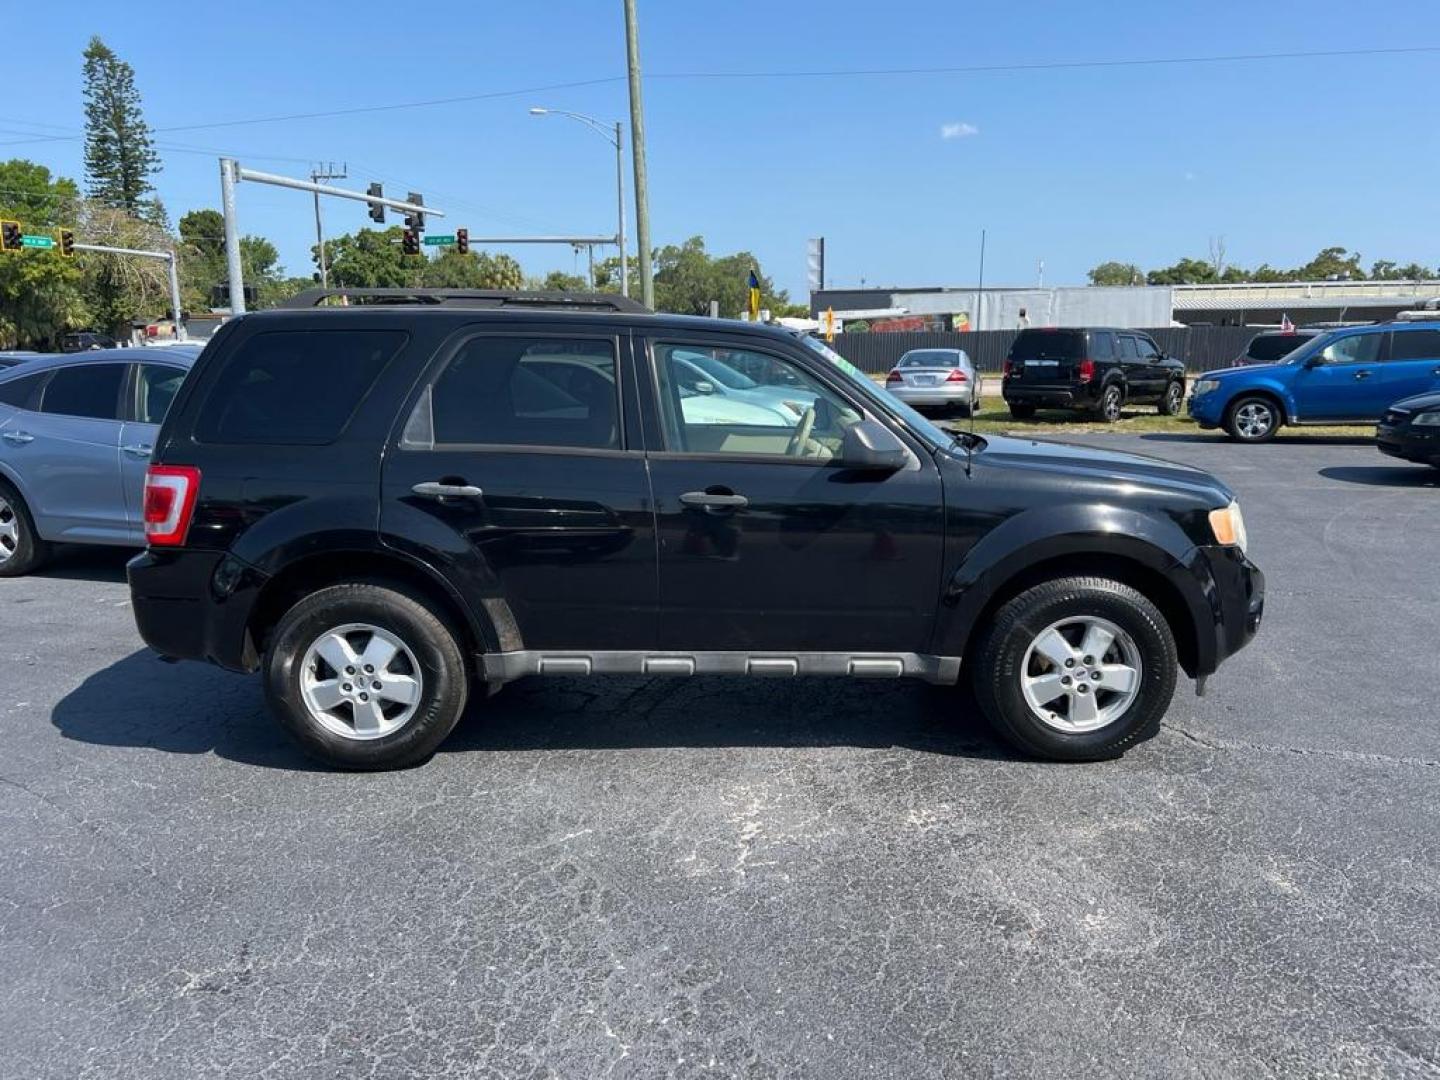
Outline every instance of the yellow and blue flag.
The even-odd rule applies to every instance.
[[[760,289],[760,283],[756,272],[752,268],[748,277],[748,306],[750,321],[758,321],[761,300]]]

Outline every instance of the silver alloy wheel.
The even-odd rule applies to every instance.
[[[1251,401],[1240,406],[1235,413],[1235,427],[1243,438],[1250,439],[1262,438],[1270,432],[1274,423],[1273,410],[1263,402]]]
[[[7,562],[14,556],[19,546],[20,534],[20,524],[16,511],[4,497],[0,495],[0,564]]]
[[[1022,693],[1034,716],[1047,726],[1070,735],[1097,731],[1119,720],[1134,703],[1140,693],[1142,669],[1139,648],[1131,637],[1113,622],[1091,615],[1061,619],[1040,632],[1027,650],[1021,668]]]
[[[381,738],[399,731],[411,720],[419,705],[423,688],[423,675],[412,651],[395,634],[373,625],[356,623],[339,626],[325,632],[307,650],[301,664],[300,683],[302,698],[313,719],[329,731],[344,738],[365,741]]]
[[[1105,391],[1102,401],[1102,414],[1108,421],[1115,421],[1119,419],[1122,413],[1122,402],[1120,392],[1113,387]]]
[[[1172,414],[1178,413],[1183,400],[1183,390],[1179,383],[1171,383],[1167,391],[1167,396],[1168,408]]]

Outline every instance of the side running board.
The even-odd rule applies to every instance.
[[[481,658],[485,680],[494,685],[531,675],[572,676],[603,675],[669,675],[684,676],[717,674],[783,678],[806,676],[886,678],[915,677],[938,685],[958,682],[961,658],[909,653],[764,652],[756,653],[723,651],[683,652],[526,650],[488,654]]]

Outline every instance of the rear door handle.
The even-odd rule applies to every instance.
[[[1370,370],[1356,372],[1354,375],[1354,379],[1359,380],[1367,379],[1373,374]]]
[[[124,453],[136,457],[148,458],[153,453],[153,446],[146,444],[124,446],[121,448]]]
[[[748,507],[748,498],[742,495],[734,494],[719,494],[702,491],[694,491],[681,494],[679,498],[682,504],[693,507],[737,509]]]
[[[479,498],[483,496],[483,490],[476,486],[465,484],[451,484],[439,482],[422,482],[415,484],[412,488],[413,493],[424,497],[441,499],[450,498]]]
[[[14,445],[24,445],[33,441],[35,437],[27,432],[21,431],[7,431],[0,435],[5,441]]]

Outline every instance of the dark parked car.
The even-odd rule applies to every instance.
[[[108,334],[87,331],[66,333],[60,338],[59,351],[65,353],[72,353],[103,349],[117,348],[117,341]]]
[[[1163,415],[1177,415],[1185,399],[1185,370],[1182,362],[1164,355],[1150,336],[1140,331],[1109,328],[1048,328],[1022,330],[1012,345],[1004,365],[1002,393],[1016,419],[1031,418],[1039,407],[1091,410],[1107,421],[1118,421],[1125,404],[1155,404]]]
[[[1325,332],[1319,329],[1296,329],[1287,331],[1273,330],[1259,332],[1251,339],[1246,348],[1234,362],[1234,366],[1276,363],[1298,348]]]
[[[350,289],[351,307],[314,306],[338,290],[312,290],[282,309],[243,316],[225,325],[202,354],[160,433],[143,503],[150,548],[128,567],[135,615],[144,639],[165,657],[205,659],[237,671],[261,671],[271,708],[310,754],[343,767],[380,768],[416,763],[433,753],[458,721],[475,681],[493,688],[526,675],[912,676],[947,685],[969,677],[984,711],[1018,747],[1056,760],[1113,757],[1157,730],[1181,669],[1201,680],[1256,633],[1263,607],[1263,577],[1247,558],[1244,522],[1230,489],[1207,473],[1143,457],[1001,438],[955,437],[782,330],[735,322],[654,315],[627,299]],[[782,426],[714,412],[686,413],[680,379],[685,356],[710,351],[793,390],[802,405]]]
[[[1440,468],[1440,391],[1404,399],[1389,406],[1378,425],[1376,434],[1378,447],[1382,453],[1413,462]]]

